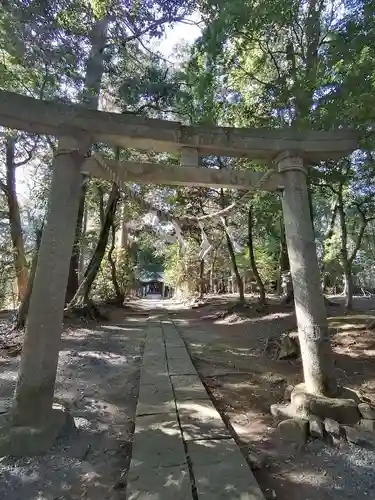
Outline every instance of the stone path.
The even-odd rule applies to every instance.
[[[195,369],[182,339],[173,323],[167,320],[157,323],[150,323],[148,327],[140,381],[132,458],[127,480],[127,500],[264,500],[263,494],[237,445],[211,401]]]

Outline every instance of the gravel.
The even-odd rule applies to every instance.
[[[320,491],[320,498],[326,500],[344,500],[366,498],[373,499],[375,496],[375,450],[363,448],[349,443],[345,443],[340,447],[330,446],[318,440],[309,443],[307,450],[311,467],[309,471],[314,471],[316,485]],[[311,472],[292,479],[298,482],[304,483],[308,480],[313,486],[314,481]]]

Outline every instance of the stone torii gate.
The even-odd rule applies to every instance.
[[[357,148],[357,137],[350,131],[310,132],[298,132],[291,130],[242,129],[198,126],[184,126],[179,123],[90,110],[81,106],[46,102],[0,90],[0,125],[37,134],[49,134],[59,138],[58,148],[54,155],[52,180],[47,218],[43,233],[17,383],[12,410],[0,420],[0,455],[34,454],[48,448],[67,422],[67,413],[52,408],[61,336],[65,294],[79,202],[81,171],[118,183],[127,182],[233,188],[245,189],[282,190],[282,204],[294,292],[295,305],[306,387],[309,392],[335,396],[336,388],[326,316],[309,208],[306,178],[307,167],[322,160],[339,159]],[[93,142],[104,142],[111,146],[166,152],[180,153],[182,166],[113,161],[106,158],[104,170],[94,157],[87,158],[87,152]],[[244,156],[250,159],[262,160],[274,165],[274,173],[265,177],[263,173],[226,171],[198,167],[198,157],[207,155],[239,157]]]

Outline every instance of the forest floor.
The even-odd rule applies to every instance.
[[[273,298],[265,312],[259,314],[254,306],[240,313],[219,316],[235,298],[231,296],[209,297],[204,307],[194,309],[167,301],[163,303],[183,338],[195,365],[218,410],[237,436],[245,455],[262,455],[266,463],[254,473],[267,499],[290,500],[347,500],[360,497],[373,498],[375,487],[375,451],[350,445],[342,450],[314,440],[298,450],[281,442],[269,411],[270,404],[282,401],[286,386],[302,381],[302,369],[300,360],[274,360],[264,355],[264,348],[270,336],[293,330],[296,326],[293,308],[281,306]],[[56,389],[56,402],[68,409],[74,417],[79,432],[78,436],[63,437],[46,455],[32,458],[0,458],[0,497],[12,500],[116,500],[125,498],[124,484],[118,480],[129,465],[140,369],[145,333],[142,323],[158,311],[144,309],[141,300],[126,309],[108,309],[109,321],[99,324],[67,324],[64,331]],[[365,328],[375,317],[375,299],[356,298],[354,313],[345,314],[342,306],[328,308],[337,374],[341,384],[356,389],[375,403],[375,333]],[[3,313],[0,325],[0,398],[11,398],[14,389],[19,361],[18,346],[20,337],[4,335],[9,314]],[[333,298],[341,303],[341,298]]]

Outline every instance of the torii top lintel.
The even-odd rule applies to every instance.
[[[39,100],[6,91],[0,90],[0,125],[6,127],[34,133],[54,135],[54,136],[76,134],[78,130],[86,132],[95,140],[105,142],[112,146],[126,147],[159,152],[179,152],[183,146],[196,148],[201,156],[215,155],[220,156],[245,156],[252,159],[260,159],[272,160],[282,151],[297,151],[308,161],[315,162],[323,160],[338,159],[350,153],[358,147],[358,138],[355,132],[348,130],[297,132],[291,129],[276,130],[195,126],[185,126],[178,122],[143,118],[130,115],[90,110],[81,105]]]

